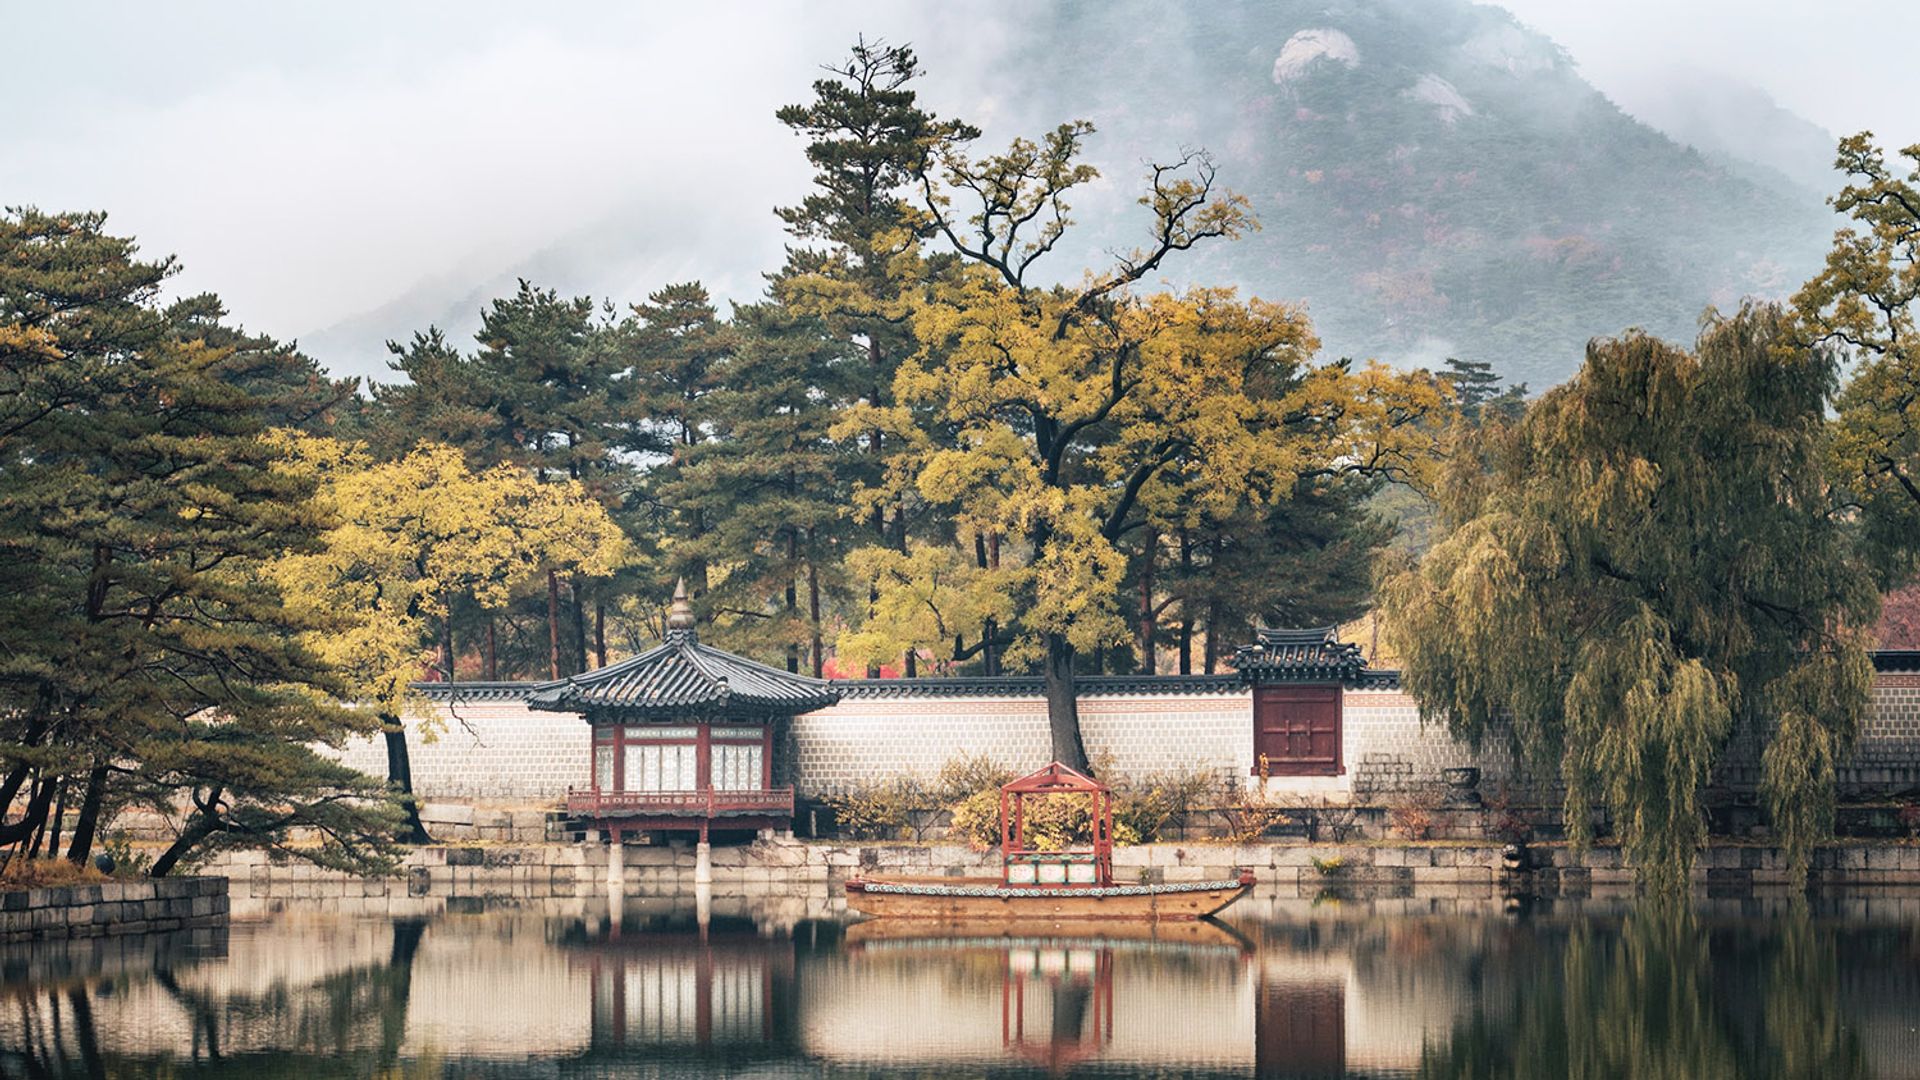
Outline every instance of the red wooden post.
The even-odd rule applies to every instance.
[[[613,755],[613,782],[615,791],[627,791],[624,769],[626,757],[624,750],[625,733],[623,725],[616,725],[613,729],[612,751]]]
[[[711,790],[711,729],[709,724],[702,722],[697,726],[696,761],[696,790]],[[709,813],[711,813],[711,797],[709,797]]]

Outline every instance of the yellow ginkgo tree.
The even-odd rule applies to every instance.
[[[312,646],[383,720],[391,781],[408,798],[407,840],[421,843],[428,839],[414,803],[404,723],[410,688],[429,666],[453,597],[468,596],[485,611],[502,609],[514,593],[556,571],[603,577],[617,570],[625,556],[625,538],[601,505],[573,481],[543,482],[509,465],[474,473],[454,448],[425,442],[397,461],[373,463],[361,445],[290,434],[296,466],[319,474],[318,499],[331,521],[317,550],[289,555],[275,572],[290,605],[331,614],[331,625],[313,636]],[[436,738],[442,725],[429,713],[417,725],[424,738]],[[452,646],[444,644],[438,666],[451,678]]]
[[[1065,124],[1038,143],[1018,139],[1007,153],[974,161],[957,142],[933,146],[923,177],[924,213],[959,259],[900,256],[899,318],[910,319],[921,349],[896,371],[892,407],[865,406],[843,419],[839,432],[886,431],[898,449],[883,482],[861,494],[869,501],[919,499],[954,511],[963,540],[982,534],[1012,538],[1022,564],[996,572],[1012,608],[998,615],[1014,623],[1008,661],[1038,665],[1045,675],[1054,757],[1082,769],[1088,764],[1076,713],[1075,660],[1078,653],[1127,637],[1117,605],[1127,562],[1117,543],[1153,506],[1216,514],[1288,498],[1304,477],[1355,471],[1406,478],[1427,469],[1446,394],[1434,378],[1345,362],[1313,363],[1317,342],[1300,310],[1218,289],[1148,292],[1139,287],[1169,256],[1211,239],[1230,239],[1256,226],[1244,199],[1218,190],[1213,162],[1201,153],[1150,170],[1141,203],[1150,215],[1148,242],[1074,285],[1053,284],[1032,271],[1070,227],[1066,196],[1098,175],[1077,159],[1090,124]],[[910,550],[895,557],[863,556],[874,587],[870,619],[841,640],[843,648],[875,657],[889,651],[875,630],[925,631],[926,621],[899,618],[931,584],[913,568],[952,571],[947,564]]]

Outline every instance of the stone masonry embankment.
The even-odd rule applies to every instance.
[[[225,925],[229,914],[229,884],[225,877],[202,876],[127,881],[117,881],[24,889],[0,893],[0,941],[18,941],[141,933],[149,931]]]
[[[1176,882],[1217,879],[1239,866],[1251,867],[1261,884],[1310,890],[1349,885],[1419,888],[1431,886],[1564,894],[1631,885],[1632,875],[1617,848],[1594,848],[1581,856],[1558,844],[1531,848],[1529,870],[1518,875],[1505,868],[1500,845],[1461,843],[1355,844],[1277,844],[1162,843],[1116,849],[1115,876],[1123,882]],[[604,844],[489,844],[421,847],[410,853],[396,878],[357,879],[295,861],[277,862],[259,852],[236,852],[213,868],[231,876],[233,896],[253,899],[386,898],[462,895],[538,898],[592,896],[606,890],[608,849]],[[711,852],[713,892],[723,896],[837,896],[847,878],[867,875],[985,877],[998,873],[997,853],[956,845],[765,841],[743,846],[715,846]],[[1849,844],[1816,850],[1812,880],[1828,886],[1885,885],[1920,886],[1920,845]],[[1696,884],[1712,888],[1763,887],[1787,882],[1786,862],[1777,848],[1727,844],[1703,851],[1695,869]],[[673,895],[694,890],[695,852],[687,846],[628,845],[624,850],[623,891],[632,895]]]

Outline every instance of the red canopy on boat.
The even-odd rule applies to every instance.
[[[1082,874],[1091,862],[1093,883],[1104,886],[1112,884],[1113,797],[1110,788],[1091,777],[1058,761],[1000,787],[1000,814],[1005,884],[1014,885],[1066,884],[1077,876],[1063,860],[1058,881],[1045,880],[1050,871],[1042,871],[1036,862],[1051,862],[1054,855],[1066,860],[1078,855]],[[1091,846],[1059,852],[1042,851],[1028,841],[1024,801],[1030,797],[1085,794],[1091,798]]]

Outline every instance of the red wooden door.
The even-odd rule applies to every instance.
[[[1272,775],[1332,775],[1341,772],[1341,689],[1338,685],[1260,686],[1255,695],[1255,753],[1266,757],[1268,770]]]

